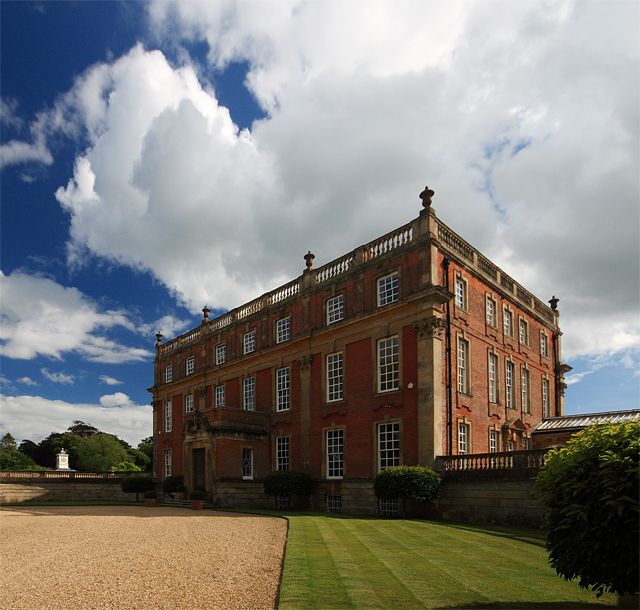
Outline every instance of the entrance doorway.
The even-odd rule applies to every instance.
[[[200,485],[205,486],[205,449],[203,448],[193,450],[194,484],[194,486]]]

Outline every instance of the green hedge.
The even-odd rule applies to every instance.
[[[177,487],[184,484],[184,475],[180,474],[178,475],[173,475],[166,477],[163,481],[163,491],[165,494],[176,493],[177,491]]]
[[[302,497],[310,495],[313,491],[315,484],[312,475],[306,472],[293,470],[280,470],[268,473],[265,477],[264,484],[264,493],[270,496],[279,496],[286,497],[297,496]]]
[[[546,506],[547,548],[552,567],[567,580],[579,579],[579,587],[596,591],[598,598],[603,592],[632,593],[638,592],[639,554],[638,548],[639,530],[639,479],[640,421],[592,426],[574,436],[564,448],[548,453],[546,466],[538,474],[534,488],[540,502]]]
[[[400,466],[380,471],[376,476],[374,482],[374,493],[378,498],[387,500],[394,499],[408,499],[426,501],[435,501],[440,495],[441,478],[436,472],[425,467],[415,466]]]

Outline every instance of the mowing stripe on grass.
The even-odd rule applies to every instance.
[[[333,557],[336,567],[341,571],[346,589],[352,601],[357,608],[422,608],[420,600],[372,553],[345,527],[344,521],[333,519],[318,519],[318,526]]]
[[[317,609],[322,610],[333,608],[350,609],[355,608],[343,587],[340,572],[336,569],[333,560],[324,543],[313,517],[297,517],[289,520],[289,540],[295,539],[295,544],[287,544],[279,607],[282,610]]]
[[[371,520],[359,523],[357,536],[373,552],[377,552],[381,560],[421,601],[424,607],[428,608],[440,605],[458,605],[483,600],[482,596],[475,592],[469,592],[465,569],[461,569],[464,564],[459,557],[451,555],[443,544],[434,545],[434,539],[430,529],[428,535],[426,526],[421,532],[418,531],[411,545],[407,544],[398,530],[396,521]]]

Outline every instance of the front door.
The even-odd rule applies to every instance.
[[[193,449],[194,486],[200,485],[204,487],[205,485],[205,448]]]

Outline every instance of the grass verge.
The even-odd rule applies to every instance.
[[[618,606],[617,595],[605,595],[598,599],[592,593],[580,589],[577,583],[563,581],[549,565],[542,532],[527,529],[407,520],[393,520],[317,514],[289,514],[289,534],[280,594],[279,610],[466,608],[609,608]]]

